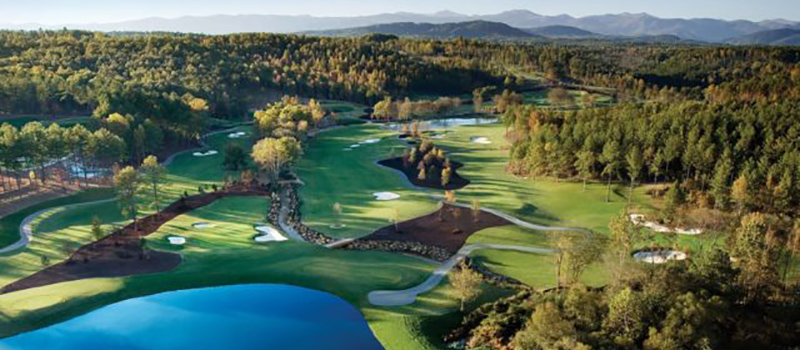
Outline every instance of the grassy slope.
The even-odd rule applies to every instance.
[[[392,148],[400,147],[395,155],[399,155],[404,144],[390,132],[382,129],[375,125],[361,125],[322,133],[308,147],[303,158],[296,167],[296,172],[305,184],[300,190],[303,206],[304,222],[313,228],[337,237],[356,237],[368,234],[376,229],[389,224],[389,219],[396,215],[402,220],[413,218],[434,211],[436,204],[425,192],[410,188],[404,177],[387,168],[376,165],[375,161],[389,157]],[[386,191],[401,194],[401,199],[392,201],[375,201],[372,193]],[[342,205],[342,212],[339,219],[347,227],[336,230],[329,227],[338,220],[332,209],[336,201]],[[342,150],[359,141],[382,138],[379,143],[363,145],[350,151]]]
[[[472,257],[494,271],[519,280],[528,285],[541,289],[545,289],[555,287],[555,276],[556,266],[553,254],[544,254],[494,250],[480,250],[473,253]],[[552,243],[546,233],[539,231],[534,231],[515,226],[506,226],[482,230],[470,236],[467,243],[493,243],[517,245],[547,247],[552,247]],[[600,286],[604,284],[608,277],[600,262],[591,266],[582,277],[582,282],[587,285]]]
[[[16,242],[19,240],[19,227],[24,218],[38,211],[53,207],[72,204],[95,201],[113,197],[113,191],[109,189],[89,189],[72,195],[51,200],[34,205],[8,215],[0,219],[0,247],[4,247]]]

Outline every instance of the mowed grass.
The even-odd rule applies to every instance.
[[[303,202],[302,209],[304,223],[315,229],[339,238],[358,237],[366,235],[381,227],[389,225],[391,219],[396,218],[402,221],[429,213],[436,209],[436,202],[424,191],[410,186],[405,176],[393,170],[376,164],[378,160],[401,155],[406,143],[399,140],[393,132],[380,129],[377,125],[369,124],[333,130],[318,134],[314,140],[310,142],[301,161],[295,167],[296,172],[305,185],[300,188],[300,195]],[[400,199],[389,201],[377,201],[374,196],[375,192],[393,192],[400,195]],[[368,139],[381,139],[378,143],[368,144],[346,151],[352,145]],[[332,208],[337,201],[341,207],[341,214],[337,216]],[[340,229],[330,228],[338,222],[346,226]]]
[[[46,267],[41,263],[44,256],[53,264],[66,259],[77,247],[95,240],[91,233],[91,221],[95,215],[103,219],[104,224],[103,229],[109,231],[113,228],[109,225],[123,220],[115,203],[105,203],[91,204],[66,210],[58,208],[39,217],[32,224],[35,233],[32,242],[26,247],[0,255],[0,286],[6,285],[16,280],[34,273]],[[57,206],[95,201],[114,197],[110,190],[90,190],[71,196],[43,203]],[[7,225],[14,227],[14,233],[19,240],[19,224],[28,213],[28,209],[22,213],[18,213],[4,219],[9,219]],[[40,210],[37,205],[30,213]],[[12,232],[7,232],[8,236],[12,236]],[[17,221],[16,215],[20,216]]]
[[[501,250],[478,250],[471,255],[475,260],[493,271],[516,279],[528,285],[538,289],[548,289],[556,286],[556,272],[557,266],[554,254],[542,253],[535,253]],[[503,226],[482,230],[469,237],[467,244],[482,243],[490,243],[511,245],[532,246],[553,249],[553,239],[563,232],[548,232],[530,230],[516,226]],[[586,285],[593,286],[603,286],[608,280],[608,276],[601,260],[587,268],[581,278],[581,282]]]
[[[606,202],[606,187],[604,183],[590,183],[584,191],[581,183],[564,181],[558,182],[548,179],[528,179],[515,176],[506,171],[509,143],[504,139],[505,128],[497,123],[484,125],[462,126],[455,129],[443,139],[435,140],[435,144],[444,148],[451,158],[465,164],[459,171],[460,175],[471,180],[471,184],[465,188],[457,191],[457,200],[468,204],[473,200],[478,200],[482,206],[502,211],[527,221],[550,226],[581,227],[600,232],[607,233],[610,220],[621,212],[628,204],[628,188],[624,184],[612,185],[611,202]],[[643,188],[637,188],[630,204],[651,211],[653,207]],[[470,137],[488,137],[492,144],[479,144],[470,141]]]
[[[71,195],[43,202],[23,209],[0,218],[0,247],[5,247],[18,241],[20,237],[19,234],[19,227],[22,221],[28,216],[41,210],[59,206],[88,202],[111,198],[113,197],[113,191],[109,189],[89,189]]]
[[[0,118],[0,125],[7,123],[18,128],[22,128],[25,124],[36,121],[41,122],[45,127],[54,122],[58,124],[63,127],[70,127],[79,124],[87,125],[91,121],[91,116],[76,116],[58,119],[54,121],[50,116],[20,116],[16,117]]]
[[[227,197],[218,200],[207,206],[179,216],[163,225],[159,230],[147,237],[148,246],[154,249],[166,251],[197,252],[226,249],[254,249],[256,245],[252,239],[258,233],[254,228],[254,224],[264,222],[270,203],[269,197]],[[187,238],[186,247],[177,247],[169,244],[166,238],[177,235]],[[214,227],[197,228],[192,225],[197,223],[208,223]]]
[[[32,223],[35,239],[26,247],[0,256],[0,287],[32,274],[43,268],[42,257],[46,256],[54,264],[64,260],[77,248],[96,239],[91,234],[91,220],[96,216],[104,225],[105,232],[110,233],[115,226],[127,224],[129,220],[121,215],[119,202],[112,201],[65,209],[61,208],[40,217]],[[240,143],[246,150],[252,146],[252,138],[228,139],[227,132],[211,135],[207,141],[210,149],[218,150],[220,154],[207,157],[196,157],[189,152],[178,155],[168,167],[167,179],[163,187],[162,206],[177,199],[185,192],[191,195],[197,194],[199,185],[223,184],[225,176],[238,176],[238,173],[226,173],[222,167],[224,145],[229,142]],[[2,219],[3,239],[12,242],[19,238],[18,232],[19,224],[24,217],[41,209],[110,198],[114,196],[112,189],[86,191],[72,196],[49,201],[14,214]],[[144,188],[140,197],[140,209],[143,215],[154,212],[155,208],[148,188]],[[244,131],[252,136],[252,127],[242,127],[233,131]]]

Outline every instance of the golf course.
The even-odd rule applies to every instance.
[[[375,306],[368,297],[371,292],[401,290],[421,284],[442,263],[402,253],[328,248],[277,234],[281,239],[257,243],[258,228],[272,227],[265,219],[276,197],[224,197],[202,207],[174,217],[145,238],[146,248],[180,255],[180,265],[162,272],[128,276],[82,279],[0,294],[0,335],[6,337],[55,324],[122,300],[178,290],[238,284],[290,284],[334,294],[353,305],[362,313],[375,336],[386,349],[438,349],[443,346],[430,322],[453,322],[459,303],[445,277],[405,305]],[[482,207],[542,228],[536,230],[510,223],[478,231],[467,238],[464,245],[504,245],[535,248],[538,252],[484,248],[468,254],[476,263],[534,289],[544,290],[555,286],[552,234],[546,227],[580,228],[605,236],[610,220],[628,205],[627,191],[614,191],[610,203],[605,201],[606,189],[604,183],[591,183],[584,189],[582,183],[516,177],[506,172],[508,145],[502,124],[484,122],[473,125],[468,121],[426,131],[437,135],[435,144],[462,165],[458,173],[471,183],[456,192],[456,204],[479,202]],[[401,155],[409,146],[396,129],[383,124],[366,123],[323,130],[310,139],[304,153],[292,168],[298,180],[303,224],[334,239],[359,239],[393,223],[409,221],[436,211],[442,200],[442,191],[414,186],[398,171],[377,164],[380,160]],[[91,190],[40,205],[4,218],[2,241],[9,244],[19,238],[16,228],[30,215],[31,241],[23,247],[2,255],[0,287],[30,276],[43,268],[44,256],[50,265],[68,259],[73,250],[96,239],[91,233],[92,220],[99,220],[107,232],[130,223],[119,211],[112,191]],[[214,186],[222,186],[224,177],[238,177],[240,173],[223,171],[221,149],[231,141],[249,149],[254,141],[254,128],[245,126],[208,134],[201,148],[185,151],[168,160],[163,204]],[[513,289],[484,283],[474,305],[514,293]],[[586,285],[602,286],[609,277],[599,264],[589,268],[581,279]],[[642,188],[637,188],[630,202],[644,212],[655,209]],[[151,213],[157,209],[145,204],[144,211]],[[180,244],[173,244],[174,237],[181,237]],[[340,106],[340,112],[352,112]],[[381,199],[380,193],[392,194]]]

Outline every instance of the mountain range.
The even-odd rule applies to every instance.
[[[760,32],[790,28],[800,25],[798,22],[780,19],[755,22],[744,20],[731,21],[706,18],[687,19],[655,17],[645,13],[635,14],[628,13],[575,17],[567,15],[550,16],[537,14],[527,10],[513,10],[490,15],[467,15],[449,11],[444,11],[431,14],[422,14],[403,12],[351,17],[320,17],[304,15],[295,16],[285,15],[233,15],[189,16],[169,19],[156,17],[114,23],[68,24],[47,26],[33,23],[20,25],[0,24],[1,28],[34,30],[65,28],[104,31],[159,31],[222,34],[244,32],[265,32],[288,33],[345,29],[393,23],[419,23],[440,24],[464,22],[485,21],[503,23],[515,28],[536,28],[558,26],[567,26],[601,35],[631,37],[668,35],[690,40],[710,42],[723,42]]]

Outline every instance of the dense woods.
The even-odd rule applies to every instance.
[[[108,112],[129,113],[136,112],[157,120],[170,119],[180,97],[188,94],[208,101],[211,115],[224,118],[243,115],[247,111],[246,102],[262,88],[274,88],[286,93],[373,103],[388,95],[415,92],[444,93],[462,93],[484,84],[496,82],[494,78],[480,70],[444,64],[430,64],[378,40],[317,38],[290,35],[252,34],[212,36],[169,34],[135,35],[116,35],[71,31],[54,32],[0,32],[0,109],[3,113],[52,114],[94,111],[96,116],[106,116]]]

